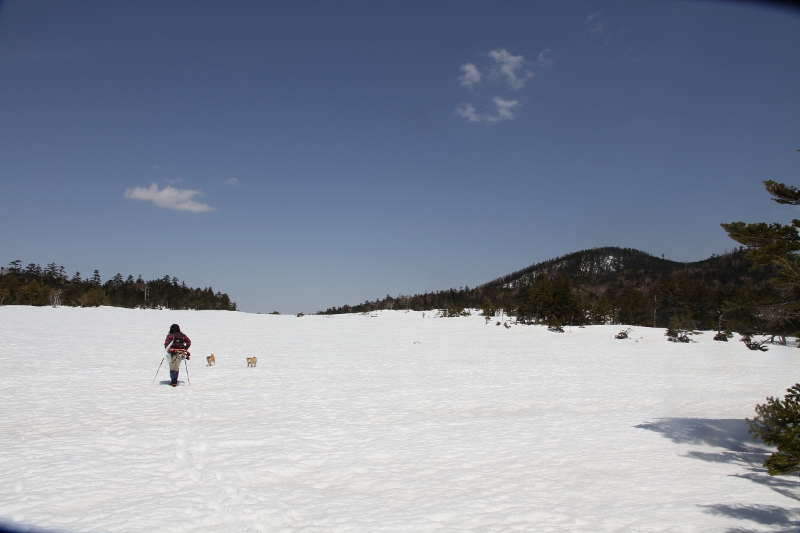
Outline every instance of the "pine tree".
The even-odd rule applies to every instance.
[[[572,286],[570,276],[566,271],[562,271],[553,284],[553,303],[552,312],[558,320],[560,324],[570,324],[576,314],[579,314],[577,303],[574,298],[572,291]]]
[[[554,302],[553,285],[548,274],[544,274],[537,277],[535,285],[532,292],[531,306],[535,308],[535,320],[540,323],[543,319],[547,321],[551,318],[554,312]]]
[[[58,266],[54,263],[49,263],[45,268],[43,272],[44,276],[52,280],[56,279],[58,275]]]
[[[750,428],[749,432],[769,445],[776,446],[778,451],[772,454],[763,464],[771,476],[800,472],[800,384],[796,384],[787,390],[788,394],[782,399],[767,397],[767,403],[757,405],[755,409],[757,414],[752,420],[747,419]]]
[[[794,219],[790,225],[785,225],[777,223],[753,223],[735,222],[721,225],[732,239],[742,244],[748,248],[747,258],[752,260],[756,266],[765,266],[773,263],[778,265],[780,269],[777,282],[800,288],[800,232],[800,220]],[[800,205],[800,190],[794,187],[768,180],[763,182],[768,192],[773,196],[772,200],[780,204],[793,205]]]
[[[42,275],[42,269],[40,265],[32,263],[26,265],[25,274],[34,277],[38,277]]]

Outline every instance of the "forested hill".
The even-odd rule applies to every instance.
[[[776,330],[775,321],[784,329],[796,327],[793,317],[770,317],[756,303],[779,300],[782,294],[769,282],[776,274],[776,267],[752,269],[753,263],[745,258],[746,250],[742,248],[697,262],[676,262],[629,248],[605,247],[577,252],[532,265],[474,288],[469,287],[414,295],[404,295],[327,309],[324,314],[371,311],[380,309],[443,310],[444,316],[457,316],[466,308],[480,308],[488,315],[504,313],[514,315],[520,322],[573,324],[612,323],[666,327],[674,318],[704,329],[714,328],[728,321],[742,330]],[[771,321],[768,327],[763,321]]]
[[[131,274],[125,279],[120,273],[103,283],[97,269],[90,278],[84,279],[78,271],[70,278],[66,275],[64,267],[51,263],[43,269],[40,265],[32,263],[23,268],[20,261],[12,261],[9,267],[0,270],[0,305],[17,305],[90,307],[104,305],[133,308],[157,308],[237,311],[236,303],[231,301],[226,293],[214,292],[213,288],[207,287],[203,289],[190,287],[176,278],[168,275],[156,280],[144,281],[140,275],[136,280]]]
[[[595,286],[601,286],[613,283],[634,284],[651,284],[674,272],[685,272],[693,276],[708,277],[724,285],[755,281],[764,282],[775,275],[774,269],[751,271],[752,262],[744,258],[746,252],[743,248],[721,255],[714,254],[710,258],[695,262],[679,262],[657,257],[633,248],[603,247],[576,252],[535,264],[477,287],[483,289],[513,288],[529,286],[538,275],[547,274],[551,277],[556,277],[562,272],[566,272],[575,280],[581,280]]]

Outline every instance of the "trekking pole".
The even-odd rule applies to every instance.
[[[158,368],[156,375],[154,377],[153,382],[153,384],[158,374],[163,363],[164,358],[162,358],[161,362]],[[187,378],[188,376],[188,371],[187,373]]]
[[[184,359],[185,366],[187,378],[187,384],[190,385],[190,381],[188,371],[188,364],[186,359]]]

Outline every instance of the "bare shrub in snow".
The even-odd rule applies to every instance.
[[[621,331],[617,334],[615,336],[616,339],[628,339],[629,337],[629,333],[633,331],[630,327],[627,329]]]
[[[744,342],[748,349],[755,351],[761,351],[765,352],[769,349],[765,346],[769,341],[766,339],[759,340],[754,338],[752,334],[744,334],[739,341]]]

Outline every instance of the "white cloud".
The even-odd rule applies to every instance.
[[[590,34],[596,35],[603,31],[604,26],[600,18],[600,13],[598,12],[588,16],[586,20],[587,28]]]
[[[477,83],[481,81],[482,76],[480,72],[474,64],[469,63],[462,65],[461,69],[464,73],[459,79],[462,86],[465,86],[471,88]]]
[[[202,196],[202,192],[197,190],[178,189],[171,186],[168,186],[160,190],[157,184],[153,183],[149,188],[139,187],[130,188],[125,191],[124,197],[128,199],[152,201],[153,204],[159,207],[196,212],[206,212],[215,210],[214,208],[206,204],[194,201],[193,198],[197,196]]]
[[[515,100],[506,100],[498,96],[493,99],[493,100],[497,107],[497,121],[506,120],[513,120],[515,117],[515,111],[521,104]]]
[[[232,186],[240,186],[241,184],[239,179],[235,177],[228,177],[224,182],[225,185]]]
[[[550,48],[547,48],[538,54],[537,63],[538,67],[544,70],[549,69],[553,63],[552,52]]]
[[[474,108],[471,104],[467,103],[463,103],[456,108],[456,112],[461,116],[472,122],[480,122],[481,120],[480,116],[476,113]]]
[[[523,55],[514,55],[503,48],[496,48],[487,54],[482,64],[465,63],[461,67],[461,75],[458,79],[461,86],[470,90],[471,94],[470,101],[461,104],[455,108],[456,114],[470,122],[483,123],[491,126],[499,122],[515,119],[521,106],[520,98],[515,98],[536,72],[543,72],[550,69],[554,62],[550,48],[543,49],[533,61],[527,61]]]
[[[504,49],[497,49],[490,52],[488,55],[495,63],[493,70],[503,76],[510,88],[517,90],[521,89],[529,78],[533,77],[533,72],[525,68],[525,60],[523,56],[515,56],[511,54]]]
[[[472,104],[468,103],[464,103],[456,108],[456,113],[465,118],[471,122],[479,122],[491,125],[506,120],[512,120],[516,118],[516,111],[521,105],[517,100],[506,100],[498,96],[492,98],[495,105],[494,112],[486,112],[478,113]]]

